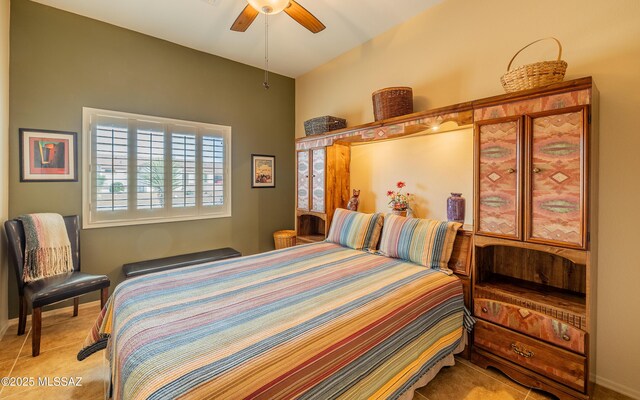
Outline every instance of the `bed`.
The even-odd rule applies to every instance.
[[[290,398],[313,399],[412,398],[414,389],[424,385],[445,365],[453,365],[453,353],[462,351],[466,343],[466,328],[470,328],[465,309],[461,281],[453,275],[404,261],[349,248],[334,243],[323,242],[147,275],[125,281],[115,289],[78,356],[80,360],[106,347],[112,375],[112,395],[114,399],[163,399],[167,398],[212,399],[286,399]]]

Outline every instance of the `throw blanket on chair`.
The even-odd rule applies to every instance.
[[[64,273],[73,271],[73,263],[71,253],[71,247],[64,221],[61,215],[51,213],[24,214],[17,218],[23,225],[26,239],[23,278],[23,282],[29,282]]]

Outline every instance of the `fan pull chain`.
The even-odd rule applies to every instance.
[[[265,65],[264,70],[264,79],[263,86],[267,91],[270,87],[269,83],[268,58],[268,21],[269,15],[265,13],[265,57],[264,61]]]

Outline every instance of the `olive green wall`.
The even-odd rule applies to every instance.
[[[8,136],[9,114],[9,47],[10,5],[9,0],[0,0],[0,220],[7,219],[8,210]],[[6,259],[6,250],[4,234],[0,234],[0,293],[7,293],[8,273]],[[0,297],[0,338],[3,335],[8,325],[7,320],[8,313],[7,300],[6,296]]]
[[[247,254],[273,249],[272,231],[293,228],[294,200],[294,80],[273,74],[269,91],[262,89],[262,70],[25,0],[11,0],[10,150],[9,215],[13,217],[23,213],[55,212],[67,215],[81,213],[82,201],[81,182],[65,183],[19,183],[18,128],[38,128],[78,132],[81,150],[82,107],[92,107],[232,126],[232,218],[83,230],[81,236],[82,271],[109,274],[113,287],[122,280],[121,265],[127,262],[228,246]],[[250,189],[250,159],[251,153],[272,154],[276,156],[276,189]],[[15,278],[11,274],[9,285],[9,308],[11,317],[17,316],[17,293]],[[89,295],[83,301],[97,299],[97,295]],[[80,166],[83,155],[79,152]]]

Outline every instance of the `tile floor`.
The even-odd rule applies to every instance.
[[[44,313],[42,326],[41,353],[39,357],[31,358],[31,337],[29,333],[22,336],[16,336],[16,324],[11,325],[0,342],[0,377],[30,378],[55,377],[82,377],[81,386],[63,387],[55,387],[52,378],[48,386],[30,387],[0,386],[0,399],[40,400],[103,399],[107,389],[109,372],[108,363],[103,359],[104,352],[97,353],[80,362],[76,360],[76,355],[81,346],[99,311],[98,302],[80,305],[79,317],[71,318],[71,309],[56,310]],[[457,358],[456,366],[442,369],[432,382],[417,391],[413,400],[543,400],[554,398],[541,392],[532,391],[513,382],[497,371],[482,369],[461,358]],[[631,400],[630,398],[600,387],[596,387],[594,400]],[[30,327],[29,319],[26,327]]]

